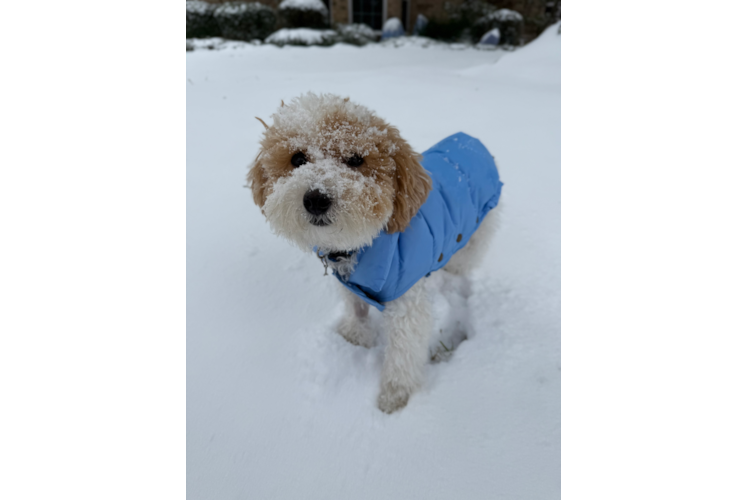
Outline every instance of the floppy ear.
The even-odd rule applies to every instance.
[[[268,179],[260,161],[261,151],[257,156],[247,175],[247,182],[252,191],[254,203],[262,209],[267,198],[266,187]]]
[[[420,163],[422,156],[414,151],[407,142],[400,137],[398,131],[390,126],[390,132],[393,136],[393,141],[397,147],[397,151],[393,158],[396,164],[395,195],[393,214],[388,222],[387,230],[388,234],[405,231],[412,219],[426,200],[432,187],[431,179],[429,175]]]

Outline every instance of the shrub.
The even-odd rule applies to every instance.
[[[446,8],[451,18],[459,18],[468,25],[472,25],[479,19],[491,13],[496,10],[496,7],[482,0],[466,0],[466,1],[456,6],[449,4]]]
[[[426,26],[428,25],[429,21],[423,14],[418,14],[413,30],[413,34],[419,36],[423,34]]]
[[[197,0],[188,0],[186,3],[186,38],[201,38],[216,37],[221,35],[220,28],[214,16],[215,5]]]
[[[273,10],[265,5],[257,2],[250,3],[240,2],[229,2],[219,5],[215,10],[214,16],[220,28],[221,34],[224,38],[250,41],[254,39],[263,39],[273,32],[276,24],[276,16]]]
[[[483,34],[494,28],[498,28],[500,32],[501,36],[499,44],[516,46],[520,44],[523,32],[523,16],[517,12],[507,9],[499,9],[478,19],[473,25],[471,29],[471,33],[473,40],[477,42]]]
[[[300,46],[329,46],[335,44],[338,40],[338,35],[336,31],[330,30],[318,30],[307,28],[284,28],[275,32],[265,39],[265,43],[270,43],[281,47],[285,45]]]
[[[469,28],[469,24],[460,18],[446,17],[448,18],[434,19],[430,20],[423,28],[421,35],[426,37],[449,42],[453,42],[458,40],[462,37],[465,30]]]
[[[472,41],[472,26],[478,19],[492,12],[496,8],[482,0],[469,0],[457,5],[450,3],[445,3],[445,9],[448,15],[439,19],[428,20],[420,33],[424,36],[450,42],[462,41],[467,42]]]
[[[500,45],[520,45],[523,33],[524,23],[522,15],[515,11],[507,9],[496,10],[494,6],[482,0],[468,0],[459,5],[449,4],[445,5],[448,17],[435,20],[429,20],[422,32],[424,36],[446,41],[463,41],[466,36],[474,43],[478,42],[484,34],[497,27],[501,35]]]
[[[400,19],[396,17],[390,17],[385,23],[382,29],[382,40],[403,36],[405,34],[402,23]]]
[[[377,35],[372,28],[365,24],[339,24],[335,27],[338,34],[338,42],[347,43],[353,45],[362,46],[368,43],[376,41]]]
[[[285,26],[293,28],[323,28],[328,26],[328,19],[329,13],[327,8],[321,0],[283,0],[279,6],[279,9]]]

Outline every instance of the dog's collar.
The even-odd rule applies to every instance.
[[[338,259],[351,257],[355,251],[338,251],[336,252],[331,252],[326,255],[327,259],[333,262],[337,262],[339,260]]]
[[[356,251],[355,250],[349,251],[342,251],[330,252],[325,254],[316,247],[314,247],[314,250],[319,259],[321,260],[324,266],[325,271],[324,276],[327,276],[328,262],[333,262],[337,263],[340,259],[347,258],[351,257]]]

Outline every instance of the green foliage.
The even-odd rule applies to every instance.
[[[484,34],[494,28],[499,28],[501,36],[499,44],[504,45],[520,45],[522,37],[524,24],[522,16],[517,12],[507,9],[498,9],[483,0],[468,0],[458,5],[446,4],[444,9],[448,12],[446,18],[430,20],[421,35],[448,42],[463,41],[467,38],[473,43],[477,43]]]
[[[377,40],[377,36],[373,29],[364,24],[338,24],[335,28],[338,33],[338,41],[344,43],[358,46],[362,46]]]
[[[319,29],[327,27],[327,15],[317,10],[312,10],[292,8],[285,8],[280,10],[280,12],[284,25],[290,28],[299,28],[303,27]]]
[[[271,8],[263,4],[256,2],[249,3],[245,2],[229,2],[219,5],[215,10],[214,16],[220,28],[221,34],[224,38],[249,41],[256,39],[263,39],[275,30],[277,19],[275,13]]]
[[[420,34],[423,36],[449,42],[454,42],[461,39],[466,29],[470,27],[469,23],[464,20],[459,18],[448,17],[440,19],[431,19]]]
[[[449,13],[450,17],[462,20],[464,22],[469,25],[473,24],[479,19],[491,13],[496,10],[496,7],[482,0],[467,0],[459,5],[447,4],[445,5],[445,9]]]
[[[517,12],[506,9],[500,9],[483,16],[474,23],[471,28],[471,36],[474,42],[480,40],[481,36],[492,29],[498,28],[500,32],[500,38],[499,45],[519,46],[521,42],[524,26],[524,22],[522,16]]]
[[[201,38],[216,37],[221,35],[220,28],[214,17],[215,5],[197,0],[188,0],[186,3],[186,38]]]

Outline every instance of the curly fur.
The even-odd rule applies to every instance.
[[[399,131],[365,107],[334,95],[308,93],[281,105],[267,125],[260,142],[260,150],[246,177],[255,201],[261,209],[273,231],[306,251],[315,246],[323,252],[348,252],[368,246],[382,230],[392,233],[404,231],[428,197],[432,187],[431,178],[420,163],[421,158],[401,136]],[[406,405],[411,394],[420,387],[428,357],[429,336],[431,329],[431,307],[420,281],[400,298],[388,303],[383,314],[387,341],[378,405],[382,411],[390,413]],[[376,338],[368,313],[369,305],[345,289],[346,314],[338,325],[338,332],[351,343],[367,347],[373,346]],[[485,221],[467,245],[452,257],[450,272],[465,274],[476,265],[483,253],[493,227]],[[304,208],[304,195],[314,190],[324,193],[332,203],[324,214],[314,215]],[[330,263],[343,277],[350,275],[356,264],[355,254]],[[307,162],[300,166],[293,166],[291,159],[302,152]],[[355,155],[364,160],[360,166],[349,166],[346,162]]]

